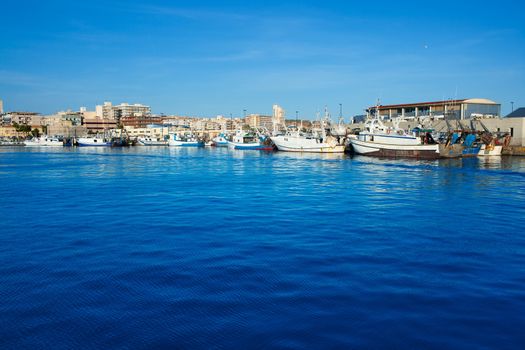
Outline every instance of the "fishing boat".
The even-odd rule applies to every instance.
[[[479,151],[478,156],[500,156],[502,153],[504,147],[508,147],[511,140],[511,136],[507,133],[492,133],[484,124],[481,120],[477,119],[475,121],[481,125],[484,131],[481,135],[480,139],[482,143]]]
[[[77,142],[78,146],[83,147],[91,147],[95,146],[100,147],[108,147],[112,146],[112,142],[110,138],[98,136],[93,136],[95,137],[82,137],[77,139]]]
[[[330,135],[305,134],[298,132],[290,132],[284,135],[272,136],[270,138],[279,151],[298,152],[325,153],[344,153],[345,149],[344,145],[339,143],[337,138]]]
[[[169,133],[168,144],[169,146],[188,147],[204,147],[204,142],[200,140],[192,134],[182,135],[178,135],[175,133]]]
[[[447,158],[468,157],[474,157],[478,155],[481,149],[481,146],[477,140],[477,135],[473,132],[466,132],[462,130],[459,131],[451,132],[445,143],[439,145],[439,149],[441,157]]]
[[[360,132],[356,138],[350,138],[350,143],[355,153],[372,156],[387,157],[400,157],[426,159],[436,159],[440,157],[439,146],[434,140],[429,132],[419,135],[413,132],[409,133],[399,128],[399,120],[393,120],[394,127],[386,127],[378,117],[368,120],[365,124],[365,130]]]
[[[344,153],[345,149],[345,141],[346,129],[340,119],[340,123],[334,128],[331,124],[327,108],[325,108],[325,118],[320,120],[320,130],[314,130],[310,133],[303,133],[298,130],[292,131],[282,135],[270,136],[271,140],[279,151],[298,152],[323,153]]]
[[[212,145],[216,147],[228,147],[228,141],[226,137],[226,135],[221,133],[222,134],[220,134],[212,139]]]
[[[63,141],[56,137],[41,137],[39,138],[35,138],[28,140],[24,141],[24,145],[33,147],[36,146],[45,146],[58,147],[62,147],[63,145]]]
[[[232,141],[228,141],[228,148],[234,150],[273,150],[273,146],[269,145],[264,142],[266,140],[265,137],[258,135],[258,133],[251,132],[247,132],[242,130],[238,130],[233,137]]]
[[[154,137],[148,136],[144,136],[146,137],[138,137],[137,141],[139,145],[148,146],[164,146],[169,145],[167,141],[161,138]]]

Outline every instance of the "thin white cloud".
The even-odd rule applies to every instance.
[[[144,5],[131,10],[134,11],[147,14],[178,17],[193,20],[229,20],[238,21],[251,19],[252,16],[245,14],[234,12],[228,12],[216,10],[206,9],[187,8],[179,7],[166,6]]]

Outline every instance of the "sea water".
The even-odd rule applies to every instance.
[[[496,157],[429,161],[377,159],[359,156],[277,153],[220,149],[136,148],[0,148],[0,349],[157,348],[393,348],[404,349],[425,348],[508,349],[525,347],[525,158]]]

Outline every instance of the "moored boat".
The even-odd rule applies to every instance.
[[[378,118],[368,120],[365,125],[365,130],[359,133],[356,138],[350,138],[350,143],[355,153],[372,156],[385,157],[397,157],[427,159],[436,159],[440,157],[439,146],[427,131],[424,135],[418,135],[415,133],[408,133],[398,127],[396,122],[394,122],[394,127],[390,128],[385,126]]]
[[[61,147],[64,145],[62,140],[56,137],[42,137],[38,138],[34,138],[29,140],[25,140],[24,143],[25,146],[32,146],[30,147],[38,146],[42,146]]]
[[[272,136],[270,138],[279,151],[298,152],[325,153],[344,153],[345,149],[345,146],[338,143],[336,138],[332,136],[319,137],[314,135],[306,135],[298,133],[288,133],[284,135]]]
[[[238,130],[234,136],[233,135],[232,141],[228,141],[228,148],[234,150],[273,150],[273,146],[269,145],[264,142],[265,138],[260,136],[255,133],[251,132],[246,132],[242,130]]]
[[[148,146],[165,146],[169,144],[166,140],[159,138],[147,136],[143,137],[138,137],[137,141],[139,145]]]
[[[83,147],[91,147],[95,146],[99,147],[101,146],[105,147],[109,147],[113,145],[111,139],[104,137],[96,136],[94,137],[82,137],[77,139],[77,142],[78,146]]]
[[[222,134],[220,134],[212,139],[212,146],[219,147],[227,147],[228,145],[228,141],[225,134],[220,133]]]
[[[169,133],[168,144],[169,146],[188,147],[204,147],[204,142],[196,137],[192,134],[184,135],[178,135],[175,133]]]

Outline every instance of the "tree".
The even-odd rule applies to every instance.
[[[31,135],[32,133],[33,137],[38,138],[40,136],[40,132],[39,129],[35,128],[36,129],[31,130]]]

